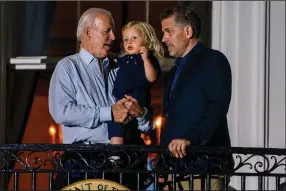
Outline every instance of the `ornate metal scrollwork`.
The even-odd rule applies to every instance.
[[[10,172],[17,171],[38,172],[44,169],[55,172],[64,171],[66,172],[71,171],[101,171],[116,170],[123,171],[134,169],[138,163],[145,163],[149,153],[156,153],[157,157],[151,161],[154,170],[159,171],[167,171],[171,169],[175,169],[174,165],[178,165],[181,171],[191,172],[208,172],[212,170],[223,173],[229,173],[229,165],[227,161],[221,160],[222,156],[234,156],[234,172],[242,173],[263,174],[268,175],[272,173],[286,172],[286,151],[282,149],[269,150],[260,148],[252,149],[254,148],[222,148],[218,149],[208,148],[192,148],[184,159],[173,159],[167,150],[158,147],[130,146],[116,146],[100,144],[98,145],[11,145],[5,145],[1,146],[1,153],[0,172]],[[119,154],[123,162],[115,168],[111,166],[109,158],[113,152]],[[213,161],[206,166],[205,161]]]
[[[282,155],[272,155],[268,156],[266,152],[265,154],[250,154],[249,156],[245,156],[245,154],[241,155],[237,155],[235,156],[236,162],[235,171],[240,171],[238,170],[244,169],[244,171],[251,172],[259,174],[270,174],[276,170],[281,170],[285,172],[286,170],[286,165],[285,160],[286,162],[286,156],[282,157],[280,156]],[[242,158],[245,157],[244,159]],[[277,159],[280,158],[282,159]]]

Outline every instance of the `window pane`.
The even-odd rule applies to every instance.
[[[78,21],[77,14],[77,3],[76,1],[72,2],[66,1],[58,1],[56,4],[52,22],[50,36],[47,48],[47,55],[50,56],[64,56],[74,54],[76,51],[76,45],[77,41],[76,36],[76,30]]]

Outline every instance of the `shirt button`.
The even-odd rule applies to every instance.
[[[129,61],[125,62],[128,63],[129,63]]]
[[[132,59],[134,57],[131,56],[130,58]]]

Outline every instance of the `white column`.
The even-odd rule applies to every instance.
[[[212,48],[222,51],[226,56],[231,64],[233,85],[232,88],[232,98],[228,115],[228,120],[232,146],[247,147],[264,147],[264,82],[265,30],[265,2],[259,1],[213,1],[212,26]],[[258,189],[256,179],[247,178],[246,189]],[[239,189],[238,179],[234,179],[232,185]]]
[[[269,59],[270,63],[270,76],[269,83],[270,87],[269,96],[269,125],[270,129],[269,134],[269,147],[276,148],[286,148],[286,144],[285,140],[286,138],[285,133],[285,1],[271,1],[270,4],[270,55]]]
[[[271,148],[286,148],[286,144],[285,113],[285,1],[269,1],[270,6],[269,39],[269,59],[267,60],[269,63],[269,115],[268,125],[267,146]],[[269,190],[275,190],[275,178],[269,178]],[[285,166],[284,168],[280,167],[282,168],[277,168],[275,172],[280,173],[286,173]],[[281,183],[285,182],[285,178],[281,179]]]

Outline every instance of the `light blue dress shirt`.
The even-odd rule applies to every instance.
[[[57,123],[62,125],[63,137],[63,143],[68,144],[79,141],[84,141],[92,143],[109,143],[108,134],[107,122],[112,120],[111,105],[115,103],[115,99],[112,94],[114,83],[118,68],[114,67],[110,67],[113,60],[109,60],[109,58],[105,58],[102,63],[103,70],[100,67],[97,58],[92,55],[83,48],[79,53],[66,57],[59,61],[51,78],[49,90],[49,110],[52,117]],[[148,121],[146,111],[144,117],[138,118],[139,129],[145,132],[154,129],[152,122]],[[104,78],[103,74],[107,74],[109,76]]]

